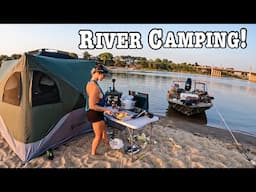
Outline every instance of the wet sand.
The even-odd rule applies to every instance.
[[[205,137],[209,137],[216,138],[225,142],[235,143],[234,139],[231,135],[231,131],[237,141],[243,145],[249,145],[256,146],[256,137],[248,134],[236,132],[231,129],[230,130],[226,129],[212,127],[206,125],[207,123],[207,118],[205,113],[200,114],[192,117],[188,117],[180,114],[176,112],[171,109],[168,109],[167,116],[171,116],[172,122],[175,127],[195,134],[198,134]]]

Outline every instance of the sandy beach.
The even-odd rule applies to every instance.
[[[124,148],[117,150],[110,150],[104,154],[105,147],[102,141],[98,151],[103,155],[95,156],[90,155],[91,144],[93,137],[93,132],[76,138],[68,143],[64,144],[53,150],[54,156],[54,160],[48,160],[45,154],[24,164],[9,147],[3,138],[0,136],[0,168],[253,168],[252,163],[247,160],[245,155],[237,148],[230,134],[225,130],[218,129],[196,124],[179,121],[172,121],[165,117],[160,117],[160,120],[153,125],[152,141],[151,145],[143,143],[145,148],[138,153],[134,155],[134,160],[132,163],[131,155],[125,152]],[[251,136],[236,133],[235,136],[241,144],[247,156],[251,159],[256,160],[256,138]],[[128,142],[127,139],[128,134],[126,130],[121,131],[114,128],[115,138],[121,138],[126,146]],[[141,132],[136,133],[141,136],[143,132],[148,138],[150,127],[146,127]]]

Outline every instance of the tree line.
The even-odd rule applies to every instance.
[[[175,72],[189,73],[202,74],[210,75],[210,71],[208,70],[202,70],[197,68],[197,66],[200,66],[197,62],[193,63],[185,63],[187,62],[179,63],[174,63],[172,60],[156,58],[155,60],[149,59],[145,57],[136,57],[128,55],[115,56],[114,57],[112,53],[108,52],[103,52],[96,56],[93,56],[86,51],[82,54],[82,59],[91,60],[95,60],[98,62],[102,63],[107,66],[112,67],[122,67],[135,69],[154,70],[162,71]],[[18,59],[21,57],[21,54],[13,54],[10,56],[4,55],[0,55],[0,66],[3,61],[9,60]],[[66,52],[68,55],[74,58],[78,58],[78,54],[70,52]],[[226,73],[223,75],[227,77],[229,76],[232,77],[235,75]],[[240,78],[238,77],[235,76],[236,78]]]

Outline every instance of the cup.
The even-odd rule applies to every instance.
[[[114,109],[118,106],[117,105],[115,101],[112,101],[112,109]]]

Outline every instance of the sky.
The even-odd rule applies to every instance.
[[[104,52],[109,52],[116,56],[125,55],[145,57],[153,60],[157,58],[170,60],[176,63],[183,63],[183,62],[195,64],[196,62],[200,65],[204,65],[220,67],[232,67],[236,69],[247,71],[252,71],[256,72],[256,24],[88,24],[83,24],[0,24],[0,55],[22,54],[28,51],[45,48],[61,50],[76,53],[81,58],[84,51],[88,51],[91,55],[96,56]],[[92,31],[93,43],[96,44],[95,37],[95,33],[104,32],[139,32],[141,36],[142,49],[116,49],[116,38],[112,49],[106,49],[106,45],[103,43],[103,49],[78,49],[82,39],[79,30],[88,30]],[[226,33],[226,37],[223,42],[225,47],[218,47],[206,48],[207,39],[210,43],[210,36],[205,36],[206,40],[201,42],[202,48],[188,47],[176,48],[170,47],[168,43],[173,43],[172,39],[177,44],[181,41],[177,32],[182,32],[194,34],[198,32],[209,32],[221,34]],[[231,48],[234,44],[233,38],[238,38],[237,48]],[[156,44],[157,42],[161,43],[156,50],[148,45]],[[193,42],[197,41],[200,45],[200,34],[197,39],[194,35]],[[157,33],[151,33],[162,29],[162,37]],[[149,43],[149,34],[153,34],[151,39],[151,43]],[[242,43],[246,43],[246,47],[242,48]],[[246,29],[246,33],[241,32],[241,29]],[[235,32],[238,36],[232,36]],[[231,47],[229,46],[228,42],[231,42]],[[162,46],[166,43],[166,47]]]

